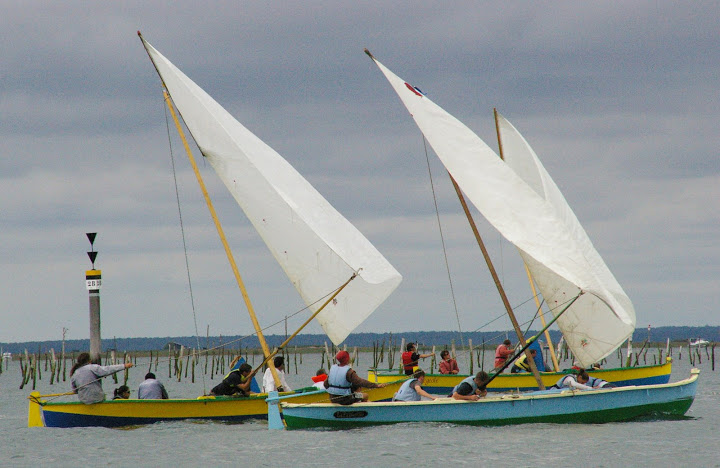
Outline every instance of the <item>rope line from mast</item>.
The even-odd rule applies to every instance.
[[[428,172],[436,215],[437,222],[441,241],[450,290],[460,338],[461,346],[464,346],[464,339],[455,295],[449,264],[444,236],[440,219],[439,211],[436,194],[433,181],[426,140],[423,134],[422,136],[423,145]]]
[[[167,105],[164,101],[170,97],[163,98],[163,107],[165,115],[167,136],[168,136],[169,152],[172,167],[174,184],[178,211],[179,222],[181,233],[187,276],[191,306],[195,330],[195,335],[198,351],[200,348],[200,343],[196,308],[194,302],[194,298],[192,285],[190,271],[186,239],[180,201],[175,162],[170,129],[168,111]],[[204,372],[202,376],[203,389],[203,393],[207,393],[205,377]]]

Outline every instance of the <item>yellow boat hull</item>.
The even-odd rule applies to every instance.
[[[669,382],[672,364],[670,358],[665,363],[657,365],[606,369],[587,371],[590,375],[613,383],[618,386],[665,384]],[[538,390],[537,382],[531,373],[512,374],[508,373],[497,376],[488,386],[489,391],[509,391],[518,390],[523,391]],[[429,393],[438,394],[449,394],[456,385],[469,375],[426,374],[423,386]],[[379,383],[395,381],[403,376],[395,371],[372,370],[368,371],[368,380]],[[569,372],[540,372],[541,378],[545,387],[550,387]]]

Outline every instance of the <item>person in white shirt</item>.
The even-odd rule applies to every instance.
[[[589,380],[589,376],[585,370],[580,370],[577,375],[571,374],[566,375],[559,380],[553,387],[561,389],[586,390],[592,390],[593,387],[586,385]]]
[[[293,391],[287,383],[284,370],[284,358],[281,356],[276,356],[273,361],[275,367],[277,371],[281,386],[280,388],[276,388],[274,379],[270,368],[268,367],[265,372],[263,378],[263,392],[268,392],[277,390],[283,392]]]

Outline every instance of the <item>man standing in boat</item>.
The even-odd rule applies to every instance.
[[[494,370],[500,369],[506,362],[509,357],[513,354],[513,350],[511,342],[509,339],[505,339],[496,349],[495,359],[494,364]]]
[[[324,382],[324,386],[330,396],[330,402],[345,405],[350,405],[356,402],[364,401],[368,401],[368,393],[356,392],[359,388],[382,388],[387,385],[384,383],[377,384],[366,380],[359,377],[356,372],[350,365],[350,356],[348,352],[343,350],[337,353],[335,357],[337,363],[331,367],[328,377]]]
[[[412,375],[415,371],[418,366],[420,357],[423,359],[434,355],[432,353],[426,354],[418,354],[416,346],[414,343],[408,343],[406,347],[406,351],[402,355],[403,368],[406,375]]]

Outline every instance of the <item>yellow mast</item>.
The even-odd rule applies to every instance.
[[[537,307],[539,312],[539,317],[544,328],[546,323],[541,305],[538,299],[533,279],[530,271],[525,263],[524,265],[525,269],[535,301]],[[559,370],[559,366],[553,344],[548,330],[546,329],[544,333],[547,340],[554,369],[557,373]],[[493,108],[496,130],[500,158],[504,161],[504,156],[501,136],[499,126],[497,109]]]
[[[164,97],[171,114],[184,147],[187,154],[213,220],[226,253],[229,262],[240,290],[265,357],[269,357],[271,353],[263,335],[262,330],[256,316],[251,302],[233,255],[229,246],[209,195],[185,136],[166,88],[164,91]],[[276,388],[278,388],[282,386],[278,373],[272,361],[268,360],[267,364],[272,373]]]

